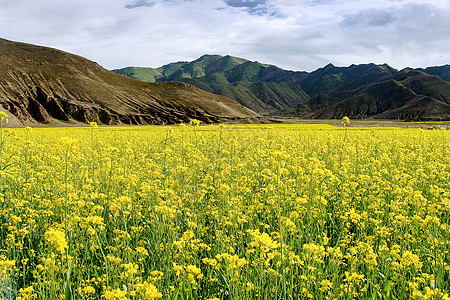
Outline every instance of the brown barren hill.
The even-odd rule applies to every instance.
[[[78,56],[54,49],[0,39],[0,105],[16,117],[25,126],[39,123],[58,124],[77,124],[95,121],[101,124],[173,124],[188,121],[193,118],[209,123],[226,122],[260,122],[265,121],[258,114],[228,98],[206,92],[189,84],[179,82],[147,83],[127,78],[105,69],[93,62]]]

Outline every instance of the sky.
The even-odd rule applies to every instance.
[[[192,61],[205,54],[231,55],[296,71],[312,71],[329,63],[339,66],[366,63],[387,64],[398,69],[406,67],[423,67],[450,64],[450,0],[38,0],[0,0],[0,38],[56,48],[88,58],[108,69],[121,68],[129,66],[156,67],[176,61]]]

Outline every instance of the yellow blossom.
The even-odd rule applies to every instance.
[[[118,289],[108,290],[110,291],[105,291],[102,296],[104,298],[107,300],[127,300],[128,298],[127,296],[126,298],[127,292],[117,288]]]
[[[50,229],[45,232],[44,236],[48,244],[52,245],[60,254],[64,254],[66,250],[68,247],[64,232],[60,230],[56,229]]]

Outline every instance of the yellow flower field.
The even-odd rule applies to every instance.
[[[450,131],[414,129],[337,127],[326,125],[248,125],[107,127],[66,128],[1,129],[0,153],[0,298],[9,299],[337,299],[450,299]]]

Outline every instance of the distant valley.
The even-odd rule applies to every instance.
[[[413,121],[424,120],[450,120],[450,65],[415,70],[408,68],[399,71],[386,64],[380,65],[371,64],[353,65],[346,67],[336,67],[330,64],[313,72],[286,71],[278,67],[231,56],[205,55],[194,61],[173,63],[157,68],[129,67],[112,71],[127,77],[149,82],[179,81],[189,83],[209,92],[228,97],[260,114],[270,116],[289,116],[303,118],[341,118],[345,116],[356,118],[392,119]]]

